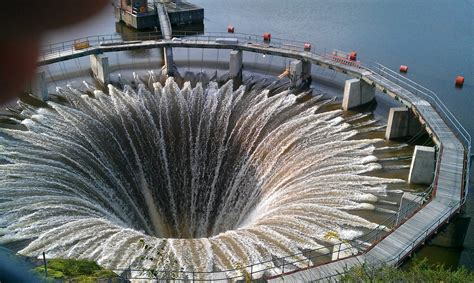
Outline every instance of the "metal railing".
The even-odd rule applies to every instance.
[[[429,199],[434,185],[430,185],[426,190],[419,194],[406,206],[394,214],[387,218],[375,228],[364,234],[351,240],[340,240],[334,244],[315,249],[302,251],[299,253],[255,263],[237,268],[215,271],[170,270],[142,269],[138,267],[130,267],[127,269],[112,269],[126,279],[154,279],[197,282],[202,281],[223,281],[246,278],[252,279],[258,279],[267,276],[275,276],[282,275],[289,272],[294,272],[317,266],[326,264],[332,261],[363,254],[366,251],[371,248],[417,212]]]
[[[387,218],[375,228],[363,235],[351,240],[340,240],[334,244],[315,249],[302,251],[298,253],[285,256],[230,269],[217,271],[170,270],[142,269],[138,267],[130,267],[126,269],[111,269],[115,272],[123,279],[152,279],[196,282],[205,281],[226,281],[234,279],[250,278],[251,280],[261,278],[267,276],[275,276],[282,275],[289,272],[294,272],[321,265],[337,260],[362,254],[376,244],[414,214],[428,201],[432,191],[433,186],[429,186],[425,191],[421,193],[408,205],[394,214]],[[30,261],[34,258],[17,255],[26,261]],[[6,248],[0,247],[0,251],[3,249],[14,256],[14,252]],[[336,259],[332,256],[336,254]]]
[[[438,217],[436,221],[436,225],[428,227],[413,240],[411,245],[408,245],[402,250],[391,258],[385,261],[381,261],[375,258],[371,258],[370,260],[364,262],[360,262],[361,266],[367,264],[368,267],[376,269],[383,266],[392,264],[396,267],[400,267],[403,262],[404,257],[411,254],[415,250],[417,246],[434,233],[436,233],[437,229],[444,223],[449,221],[450,217],[457,211],[461,208],[461,204],[451,204],[448,208],[442,215]],[[338,282],[340,277],[346,274],[351,272],[351,268],[346,268],[344,271],[324,277],[317,279],[323,282]]]
[[[466,130],[455,116],[441,100],[436,93],[429,89],[398,73],[379,63],[376,63],[371,66],[365,65],[362,67],[370,71],[388,79],[393,82],[396,82],[399,86],[428,101],[434,108],[447,124],[449,124],[451,130],[454,130],[454,134],[460,139],[466,151],[464,170],[465,177],[464,180],[464,193],[462,196],[462,206],[465,202],[469,189],[469,184],[470,174],[469,174],[471,159],[471,149],[472,141],[471,136],[467,130]]]
[[[165,41],[160,32],[142,32],[128,35],[113,34],[90,36],[42,46],[39,58],[41,60],[45,60],[52,56],[63,56],[98,48],[102,46],[112,45],[129,44],[134,42],[151,41]],[[215,40],[219,38],[229,38],[238,39],[240,44],[261,44],[266,47],[271,47],[289,51],[295,51],[318,55],[314,50],[308,51],[304,49],[305,42],[301,41],[289,40],[274,37],[269,41],[265,41],[261,35],[241,33],[207,32],[204,34],[200,34],[200,31],[186,31],[180,32],[173,31],[173,37],[179,37],[188,43],[197,42],[216,43]],[[78,42],[88,42],[88,48],[76,49],[74,44]]]

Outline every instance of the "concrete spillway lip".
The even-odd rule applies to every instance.
[[[387,264],[398,265],[439,228],[462,208],[468,191],[471,138],[467,132],[442,102],[432,92],[410,80],[402,77],[379,64],[370,68],[336,61],[325,55],[293,48],[294,44],[272,43],[259,43],[256,36],[234,34],[230,37],[238,39],[232,43],[219,43],[215,40],[228,34],[210,34],[183,39],[182,41],[162,40],[155,37],[144,38],[128,43],[115,35],[104,37],[88,37],[89,47],[78,50],[74,49],[74,42],[64,43],[46,48],[39,58],[38,65],[45,65],[90,55],[129,50],[161,48],[203,48],[237,50],[296,59],[339,72],[361,80],[397,100],[413,112],[432,137],[438,149],[436,167],[434,174],[433,197],[408,219],[361,254],[348,254],[347,257],[318,266],[311,266],[304,270],[298,270],[287,273],[282,269],[279,275],[267,279],[271,281],[292,281],[296,282],[319,278],[334,279],[348,268],[364,262],[373,265]]]

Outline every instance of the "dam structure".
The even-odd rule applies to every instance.
[[[287,70],[291,88],[295,88],[311,81],[311,67],[325,68],[351,77],[345,82],[344,96],[341,108],[347,111],[374,100],[376,90],[399,102],[399,106],[390,110],[386,138],[391,139],[406,136],[417,125],[422,125],[434,143],[434,147],[417,146],[412,161],[409,178],[412,182],[431,184],[429,193],[417,196],[408,196],[404,198],[398,214],[390,220],[394,225],[385,225],[391,229],[376,228],[361,238],[337,243],[323,254],[330,260],[316,261],[308,251],[276,259],[271,262],[255,262],[250,265],[217,272],[179,271],[168,279],[197,281],[203,278],[214,281],[245,278],[265,280],[271,282],[296,282],[318,280],[334,281],[348,268],[365,263],[371,266],[390,265],[398,266],[428,239],[453,217],[461,211],[468,193],[471,150],[471,137],[450,111],[433,92],[380,64],[367,66],[358,61],[342,58],[335,52],[328,54],[311,51],[302,43],[273,38],[269,40],[257,35],[218,33],[187,36],[176,39],[169,35],[164,38],[151,35],[147,38],[141,36],[134,40],[125,41],[116,35],[93,37],[51,45],[44,49],[38,61],[40,67],[90,55],[92,72],[97,80],[106,86],[110,81],[110,68],[107,56],[115,52],[131,50],[160,49],[165,50],[163,71],[166,75],[173,76],[175,68],[172,53],[173,48],[196,49],[230,50],[229,65],[229,78],[239,79],[245,67],[242,54],[247,53],[277,56],[292,60]],[[43,101],[48,99],[44,73],[38,75],[36,86],[31,92]],[[76,42],[88,42],[84,48],[77,48]],[[122,274],[132,277],[133,270],[124,270]],[[169,274],[164,271],[160,278],[165,278]],[[163,27],[170,23],[163,21]]]

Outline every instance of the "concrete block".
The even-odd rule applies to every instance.
[[[110,71],[108,57],[103,55],[90,55],[91,67],[91,69],[95,78],[99,81],[104,84],[106,84],[110,83]]]
[[[417,134],[421,130],[421,126],[418,120],[414,118],[414,117],[410,110],[404,107],[396,107],[390,109],[389,113],[387,126],[385,136],[387,140],[406,137],[411,136]]]
[[[163,49],[164,59],[164,67],[166,75],[172,77],[170,76],[174,76],[174,72],[175,68],[174,67],[174,63],[173,52],[171,47],[168,47]]]
[[[351,80],[346,80],[345,85],[343,100],[342,106],[344,110],[346,110],[363,105],[371,101],[375,98],[375,88],[366,82],[359,79],[349,79]]]
[[[290,82],[290,87],[293,88],[297,87],[303,83],[303,81],[305,81],[311,78],[311,63],[307,61],[294,60],[290,62],[289,74]]]
[[[49,100],[48,99],[48,92],[46,79],[46,75],[44,71],[42,71],[36,73],[33,79],[31,87],[31,91],[33,95],[43,101]]]
[[[402,222],[405,218],[409,218],[415,211],[421,207],[422,203],[422,199],[419,197],[415,195],[408,192],[404,192],[401,198],[400,204],[399,211],[397,215],[397,225]]]
[[[435,147],[418,146],[418,144],[415,148],[412,159],[411,166],[409,174],[408,182],[412,184],[426,184],[428,185],[432,183],[434,175],[436,162],[435,157]]]
[[[243,52],[239,50],[234,50],[230,52],[229,69],[229,77],[233,79],[242,77],[242,70],[243,62],[242,64],[243,58]]]
[[[289,76],[290,80],[290,87],[294,88],[298,86],[302,83],[303,65],[302,61],[299,60],[295,60],[290,62]]]
[[[342,243],[334,245],[333,248],[332,255],[332,259],[333,261],[336,260],[352,256],[357,254],[358,253],[357,249],[352,247],[348,242],[342,242]]]
[[[404,137],[406,137],[408,132],[408,128],[409,110],[404,107],[396,107],[394,108],[390,108],[387,125],[385,136],[387,140]]]

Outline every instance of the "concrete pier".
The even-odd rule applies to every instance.
[[[342,242],[342,243],[334,245],[333,247],[332,256],[332,261],[337,260],[341,258],[345,258],[357,254],[358,250],[354,248],[347,242]]]
[[[311,63],[307,61],[296,60],[292,60],[294,61],[291,61],[289,70],[290,86],[291,88],[295,88],[299,86],[305,81],[311,78]]]
[[[365,104],[371,101],[375,98],[375,87],[372,86],[364,81],[362,81],[359,79],[349,79],[351,80],[346,80],[342,105],[343,109],[347,111],[349,109],[357,107]]]
[[[422,198],[419,197],[413,194],[408,192],[404,192],[401,198],[399,209],[399,211],[397,215],[397,225],[401,223],[407,217],[412,216],[415,211],[421,207],[422,203]]]
[[[48,100],[48,92],[46,79],[46,75],[44,71],[42,71],[36,73],[32,82],[31,89],[32,94],[36,97],[43,101],[44,101]]]
[[[105,85],[109,83],[110,81],[110,73],[108,57],[100,54],[96,54],[98,55],[90,55],[91,67],[92,72],[95,78],[99,81]]]
[[[431,184],[433,180],[435,169],[435,162],[436,164],[435,155],[435,147],[419,146],[417,145],[415,148],[412,159],[409,175],[408,182],[412,184]]]
[[[243,56],[243,52],[239,50],[234,50],[230,52],[229,69],[229,77],[232,79],[241,79],[242,77]]]
[[[421,130],[421,126],[419,122],[409,110],[405,107],[396,107],[390,109],[389,113],[387,126],[386,130],[385,137],[388,140],[410,136],[417,134]]]
[[[163,48],[164,60],[164,66],[163,68],[167,76],[174,76],[174,69],[175,71],[173,56],[173,52],[171,47],[167,48]]]

